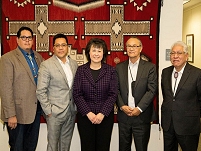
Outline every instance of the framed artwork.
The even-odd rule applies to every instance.
[[[190,34],[186,35],[186,43],[188,47],[188,53],[189,55],[188,62],[192,62],[193,64],[194,60],[194,35],[193,34]]]

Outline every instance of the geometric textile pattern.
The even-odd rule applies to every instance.
[[[69,45],[69,55],[78,62],[79,65],[86,63],[86,59],[84,51],[87,43],[91,38],[102,38],[106,43],[109,51],[106,62],[114,67],[118,63],[127,59],[125,43],[130,36],[137,36],[142,40],[143,46],[142,54],[158,67],[159,33],[159,25],[161,0],[85,0],[6,0],[2,2],[1,17],[2,37],[2,45],[1,54],[7,53],[11,50],[15,49],[17,45],[16,40],[16,33],[21,26],[28,26],[34,31],[34,42],[33,49],[40,53],[45,59],[49,58],[53,53],[53,36],[59,33],[63,33],[68,37]],[[155,107],[158,111],[157,99],[155,99]]]
[[[85,21],[85,35],[108,35],[110,36],[111,46],[110,44],[111,51],[121,51],[124,49],[123,36],[126,35],[149,35],[150,33],[150,21],[124,21],[124,10],[123,5],[110,5],[110,21]]]
[[[34,35],[36,35],[36,50],[39,52],[48,51],[49,49],[49,37],[50,35],[54,35],[57,33],[63,33],[66,35],[75,35],[74,30],[74,21],[48,21],[48,6],[46,5],[35,5],[35,20],[33,21],[9,21],[8,17],[7,19],[5,20],[9,22],[9,33],[7,37],[8,40],[9,38],[9,36],[12,35],[16,35],[16,34],[18,30],[21,26],[28,26],[34,31]]]
[[[67,1],[61,0],[53,0],[53,4],[60,7],[70,10],[77,12],[81,12],[87,10],[99,7],[104,5],[105,1],[106,0],[92,0],[94,1],[88,0],[89,1],[85,0],[82,0],[78,1],[74,0],[67,0],[69,1],[65,0]]]

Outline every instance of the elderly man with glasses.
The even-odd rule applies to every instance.
[[[166,68],[162,71],[161,85],[163,97],[163,101],[161,109],[161,119],[164,137],[164,151],[178,151],[178,144],[180,145],[183,151],[197,151],[198,144],[199,140],[200,130],[200,112],[201,90],[201,70],[193,66],[188,63],[188,48],[186,44],[181,41],[177,41],[172,45],[170,55],[170,60],[172,65]]]
[[[126,44],[127,52],[129,59],[121,63],[117,64],[116,69],[118,75],[119,91],[118,95],[117,104],[119,108],[117,115],[118,119],[119,135],[119,151],[131,151],[132,138],[134,137],[134,141],[136,149],[136,151],[147,151],[148,142],[149,142],[151,122],[156,119],[153,104],[153,100],[157,90],[157,77],[155,65],[150,62],[144,60],[140,58],[140,54],[143,48],[141,40],[137,37],[132,37],[127,40]]]

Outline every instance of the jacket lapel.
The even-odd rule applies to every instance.
[[[129,91],[128,84],[128,66],[129,60],[126,60],[123,64],[121,70],[122,71],[121,76],[126,78],[123,78],[125,86],[126,90],[127,88],[127,93]]]
[[[16,55],[18,59],[24,67],[28,74],[32,82],[35,84],[35,83],[32,73],[28,64],[24,56],[20,50],[19,48],[15,49],[17,50],[16,53]]]
[[[95,83],[92,76],[90,68],[90,63],[88,62],[85,67],[84,73],[89,82],[94,85]]]
[[[190,65],[187,63],[186,65],[183,73],[180,81],[177,88],[175,95],[176,96],[179,92],[184,84],[188,78],[190,73]]]
[[[68,86],[69,87],[66,75],[61,65],[55,55],[53,55],[52,58],[54,62],[54,63],[63,77],[65,81]]]
[[[144,68],[145,68],[144,65],[144,60],[140,59],[137,72],[136,80],[135,85],[135,89],[137,85],[138,85],[140,77],[142,76]]]
[[[70,57],[69,58],[69,64],[71,71],[73,75],[73,77],[74,77],[76,70],[74,65],[72,65],[72,61]]]
[[[38,66],[38,69],[41,62],[38,57],[35,51],[33,51],[34,53],[35,60]]]
[[[172,74],[174,67],[175,66],[172,66],[169,71],[169,72],[166,73],[168,74],[167,77],[168,78],[166,82],[167,82],[168,87],[170,87],[172,91],[171,92],[173,97],[174,93],[172,89]]]
[[[101,67],[100,72],[96,80],[97,81],[101,79],[106,73],[107,72],[105,63],[102,63]]]

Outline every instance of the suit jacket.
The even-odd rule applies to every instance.
[[[117,78],[115,70],[113,67],[107,64],[103,63],[101,67],[100,72],[95,82],[92,76],[90,67],[90,63],[87,63],[77,68],[78,69],[75,77],[73,89],[73,94],[74,100],[77,106],[78,110],[83,116],[90,112],[97,114],[97,113],[101,113],[107,116],[113,111],[115,102],[117,97]]]
[[[157,89],[157,77],[155,65],[149,62],[140,59],[136,78],[135,85],[134,95],[135,101],[135,106],[140,108],[143,112],[139,115],[140,118],[143,122],[148,123],[156,119],[156,117],[153,105],[153,99],[156,93]],[[128,105],[128,93],[129,89],[128,80],[128,66],[129,60],[127,60],[123,62],[116,65],[116,69],[118,77],[119,90],[117,102],[118,107],[118,121],[125,122],[127,121],[128,117],[124,112],[119,109],[124,105]]]
[[[15,114],[17,118],[17,122],[21,124],[29,124],[33,122],[34,121],[37,107],[37,100],[35,90],[36,92],[36,86],[32,73],[28,64],[24,56],[18,47],[16,49],[9,52],[3,55],[0,60],[0,84],[1,108],[1,119],[5,122],[7,122],[9,117],[15,116]],[[38,67],[43,60],[42,56],[38,53],[35,51],[33,51],[35,56],[36,64],[37,62]]]
[[[37,97],[41,104],[41,106],[43,110],[46,115],[51,114],[55,117],[60,117],[60,118],[64,117],[67,111],[68,106],[74,115],[76,112],[72,95],[72,89],[73,88],[69,87],[65,72],[64,71],[58,60],[54,54],[53,56],[42,63],[39,70],[38,82],[37,89],[36,94],[37,92]],[[77,69],[77,62],[69,57],[69,64],[74,78],[75,73]]]
[[[180,135],[188,135],[199,134],[200,132],[200,108],[199,101],[201,101],[201,70],[187,63],[176,91],[175,96],[173,96],[172,88],[172,84],[171,80],[172,74],[174,68],[173,66],[163,69],[162,74],[161,86],[162,90],[163,97],[163,101],[161,109],[162,123],[163,130],[166,131],[169,129],[171,121],[172,119],[176,133]]]

